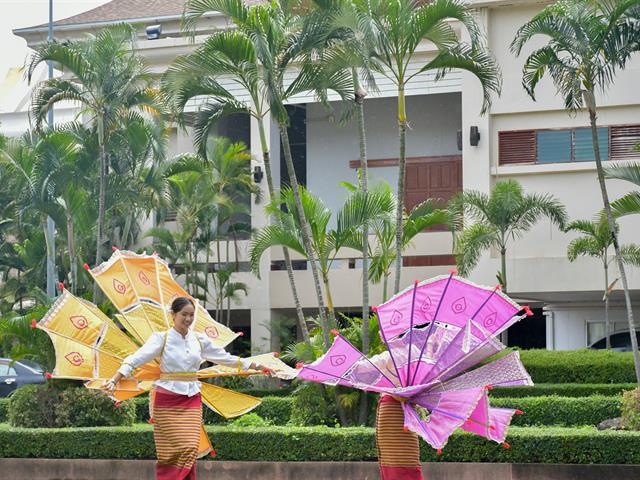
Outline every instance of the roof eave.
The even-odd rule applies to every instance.
[[[108,20],[93,22],[86,22],[70,24],[56,25],[54,22],[54,33],[66,33],[79,32],[103,28],[107,26],[122,23],[140,24],[147,23],[149,24],[176,21],[181,20],[183,15],[156,16],[113,20]],[[48,24],[30,27],[20,28],[12,30],[14,35],[22,37],[30,44],[31,40],[43,34],[48,34]],[[220,12],[212,12],[201,16],[204,18],[213,18],[223,16]]]

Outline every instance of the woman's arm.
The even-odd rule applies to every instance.
[[[144,345],[135,352],[124,359],[123,363],[114,376],[103,385],[104,389],[110,392],[114,391],[117,384],[122,378],[127,377],[138,367],[147,363],[160,355],[164,342],[164,332],[154,332]]]
[[[198,338],[202,347],[202,359],[218,364],[231,367],[237,367],[243,370],[248,370],[252,369],[261,370],[266,370],[270,373],[272,373],[271,369],[262,365],[250,361],[228,353],[224,348],[216,346],[207,336],[199,333],[197,333]]]

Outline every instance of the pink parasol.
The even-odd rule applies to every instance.
[[[387,352],[370,359],[365,356],[345,338],[338,334],[326,354],[314,362],[302,367],[297,378],[333,385],[341,385],[391,395],[403,402],[404,427],[418,434],[435,449],[443,448],[452,432],[459,428],[508,446],[505,439],[512,416],[520,411],[513,409],[491,408],[487,391],[495,386],[534,385],[520,360],[518,352],[513,352],[472,370],[479,363],[506,347],[496,338],[511,325],[532,313],[528,307],[518,305],[501,292],[499,286],[492,289],[476,285],[452,273],[415,284],[374,309],[379,319],[380,333],[387,347]]]

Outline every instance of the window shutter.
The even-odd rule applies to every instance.
[[[533,164],[536,160],[536,136],[534,130],[525,130],[521,131],[503,131],[499,132],[499,165],[525,164]]]
[[[579,128],[574,130],[574,161],[595,161],[594,150],[593,145],[591,128]],[[609,154],[609,130],[607,127],[597,128],[597,132],[600,154],[603,161],[608,160]]]
[[[571,130],[542,130],[537,132],[537,163],[541,164],[570,162],[572,160],[571,143],[572,141]]]
[[[640,125],[628,125],[624,126],[614,126],[610,127],[610,160],[617,160],[636,159],[640,158],[640,151],[635,151],[635,145],[640,144]]]

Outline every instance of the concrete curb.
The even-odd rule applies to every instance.
[[[534,480],[605,480],[610,479],[623,480],[640,479],[640,465],[573,465],[537,464],[471,463],[425,463],[423,468],[426,480]],[[209,480],[379,480],[378,467],[376,462],[244,462],[222,461],[199,461],[198,466],[198,480]],[[153,479],[155,462],[151,460],[25,459],[0,458],[0,480],[132,480]]]

